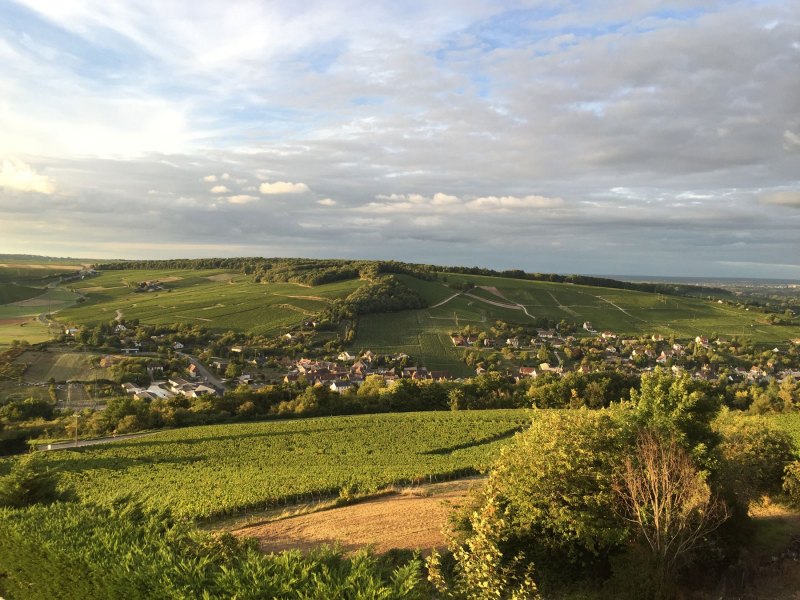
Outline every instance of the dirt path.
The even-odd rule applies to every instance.
[[[447,546],[442,531],[454,507],[463,504],[470,488],[484,484],[481,477],[404,490],[399,493],[352,505],[246,527],[233,531],[234,535],[258,538],[262,551],[275,552],[291,549],[309,550],[321,544],[340,544],[344,551],[353,552],[364,546],[371,545],[377,553],[382,553],[394,548],[429,550]]]
[[[462,294],[462,292],[458,292],[445,299],[434,305],[429,307],[431,309],[440,307]]]
[[[596,297],[612,306],[628,316],[639,321],[647,323],[647,321],[641,318],[635,316],[630,313],[613,302],[601,296],[596,296]]]

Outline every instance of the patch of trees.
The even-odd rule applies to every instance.
[[[750,530],[748,507],[753,498],[780,491],[785,469],[796,472],[796,450],[790,437],[763,420],[722,411],[720,399],[686,376],[674,378],[661,371],[642,375],[641,390],[631,394],[631,399],[599,411],[537,412],[530,429],[516,437],[493,468],[487,486],[461,518],[462,533],[451,540],[449,557],[435,554],[429,564],[432,580],[451,588],[487,590],[486,597],[511,598],[516,590],[528,590],[527,596],[560,597],[565,586],[602,591],[604,598],[672,598],[681,587],[695,590],[716,583],[720,574],[738,561],[742,543]],[[786,477],[787,487],[796,492],[797,478]]]
[[[339,322],[344,319],[353,319],[361,315],[423,308],[427,306],[427,302],[414,290],[403,284],[398,278],[391,275],[384,275],[361,286],[345,298],[333,301],[325,310],[323,318],[335,323]]]

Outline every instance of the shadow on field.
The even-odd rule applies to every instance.
[[[480,446],[511,437],[518,432],[524,429],[527,426],[518,426],[499,433],[489,437],[443,448],[439,448],[423,452],[422,454],[429,455],[443,455],[452,453],[459,450]]]
[[[259,432],[210,436],[199,437],[192,439],[173,439],[157,440],[149,439],[140,441],[122,442],[113,442],[113,448],[136,448],[186,445],[203,444],[211,442],[217,442],[237,440],[253,440],[261,438],[265,438],[287,436],[299,437],[305,434],[313,435],[338,430],[339,428],[319,428],[300,431],[281,431]]]
[[[188,457],[180,458],[158,457],[127,458],[113,457],[86,457],[86,461],[79,458],[47,461],[58,472],[67,472],[80,473],[93,470],[107,469],[116,471],[143,465],[162,465],[167,464],[186,465],[204,461],[206,457]]]

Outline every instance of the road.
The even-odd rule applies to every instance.
[[[37,450],[46,451],[51,451],[68,449],[116,442],[144,436],[153,434],[149,432],[147,433],[138,433],[83,440],[74,441],[58,442],[50,444],[43,444],[36,447]]]
[[[224,392],[229,388],[207,368],[199,360],[192,356],[181,352],[177,352],[175,353],[189,360],[191,364],[194,364],[200,375],[204,378],[206,382]]]

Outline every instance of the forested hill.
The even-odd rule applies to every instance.
[[[121,261],[97,265],[102,270],[140,269],[227,269],[251,275],[258,282],[288,282],[311,286],[357,278],[374,280],[385,274],[407,274],[425,280],[435,279],[438,273],[454,273],[500,277],[525,280],[575,284],[683,296],[710,295],[729,296],[730,292],[720,288],[699,285],[664,283],[627,282],[608,278],[574,274],[566,275],[551,273],[529,273],[518,269],[501,271],[480,267],[446,266],[409,263],[394,261],[327,259],[238,257],[240,258],[213,258]]]

